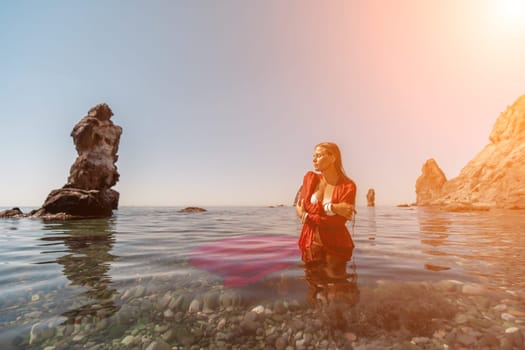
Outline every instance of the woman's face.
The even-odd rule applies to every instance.
[[[335,157],[327,152],[324,148],[320,147],[316,147],[314,151],[313,160],[314,169],[317,171],[323,171],[334,165],[335,160]]]

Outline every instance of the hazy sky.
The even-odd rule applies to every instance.
[[[330,1],[237,0],[207,1],[33,1],[5,0],[0,3],[0,206],[40,206],[49,192],[65,184],[76,155],[70,131],[92,106],[105,101],[114,110],[113,122],[123,127],[118,164],[121,179],[116,188],[121,194],[120,205],[253,205],[290,204],[305,172],[311,169],[313,146],[324,140],[340,144],[345,168],[358,185],[358,204],[364,204],[367,188],[374,187],[378,206],[414,202],[415,182],[426,159],[434,158],[450,179],[489,142],[487,138],[498,115],[525,92],[525,1],[478,0]]]

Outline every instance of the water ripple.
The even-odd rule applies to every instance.
[[[45,222],[33,219],[5,220],[0,222],[0,321],[11,323],[21,316],[18,305],[43,303],[43,293],[48,293],[47,305],[55,305],[46,316],[72,319],[76,314],[90,312],[90,305],[104,304],[112,313],[118,308],[110,300],[123,291],[125,286],[142,279],[169,278],[184,275],[205,275],[210,279],[234,286],[266,278],[276,273],[296,278],[304,273],[296,243],[301,228],[293,208],[246,208],[210,208],[207,212],[190,214],[177,212],[177,208],[122,208],[111,219],[58,222]],[[487,284],[495,288],[515,289],[525,286],[525,213],[521,211],[495,211],[476,213],[451,213],[428,208],[359,208],[352,234],[356,246],[351,264],[361,284],[373,284],[381,280],[402,281],[437,281],[449,279]]]

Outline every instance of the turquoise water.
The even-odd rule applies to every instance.
[[[310,312],[324,302],[329,305],[331,287],[339,282],[324,283],[315,280],[302,264],[296,243],[301,228],[292,207],[275,207],[210,208],[204,213],[179,213],[177,208],[120,208],[111,219],[56,222],[46,222],[36,219],[0,219],[0,349],[44,348],[48,346],[101,349],[108,348],[146,348],[155,335],[154,327],[171,327],[177,318],[166,310],[180,311],[185,316],[195,300],[200,301],[194,315],[218,315],[229,322],[223,311],[235,312],[235,306],[248,311],[255,307],[285,302],[290,312]],[[525,211],[498,211],[467,213],[451,213],[426,208],[360,207],[352,230],[356,248],[347,268],[350,276],[336,294],[346,296],[348,308],[358,310],[369,322],[349,323],[350,330],[359,340],[400,329],[412,331],[408,338],[424,335],[433,341],[459,342],[462,338],[437,337],[434,332],[441,330],[448,334],[461,325],[475,331],[472,346],[481,342],[484,334],[491,333],[501,343],[509,329],[523,330],[525,318]],[[381,299],[382,306],[420,299],[431,306],[435,303],[436,317],[446,318],[446,322],[429,330],[403,324],[397,328],[383,320],[374,319],[379,306],[370,301],[372,296]],[[222,340],[205,332],[189,341],[179,337],[165,338],[170,346],[205,348],[235,343],[235,339]],[[447,315],[438,315],[442,302],[452,306]],[[289,341],[293,348],[300,348],[304,337]],[[270,336],[265,333],[252,336],[258,341]],[[132,347],[123,340],[128,335],[134,338]],[[225,295],[233,295],[237,302],[225,301]],[[457,320],[462,315],[467,315],[467,321]],[[183,318],[189,324],[197,320]],[[293,322],[285,318],[281,323]]]

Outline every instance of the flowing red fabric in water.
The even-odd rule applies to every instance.
[[[198,268],[223,276],[225,287],[239,287],[248,285],[262,279],[270,274],[287,268],[296,263],[289,258],[301,256],[297,244],[297,238],[292,236],[266,235],[262,236],[248,236],[224,239],[195,249],[191,252],[190,264]]]

